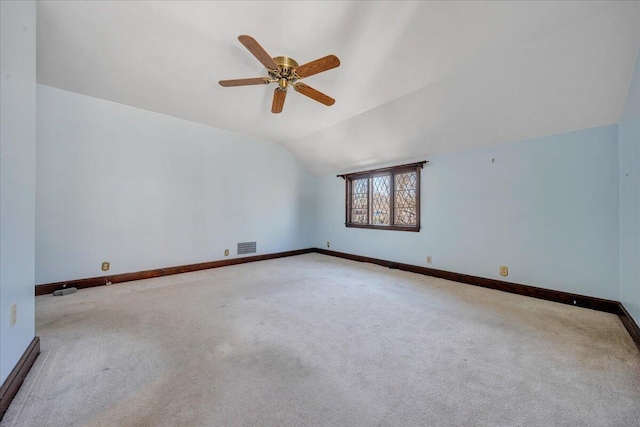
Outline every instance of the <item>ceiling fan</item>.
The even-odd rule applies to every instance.
[[[341,63],[335,55],[329,55],[299,66],[295,60],[286,56],[271,57],[260,45],[255,39],[247,35],[240,35],[238,39],[267,69],[269,77],[261,77],[218,81],[221,86],[226,87],[277,83],[279,87],[275,87],[271,113],[280,113],[283,109],[287,91],[290,86],[300,93],[329,107],[335,103],[334,99],[301,82],[301,79],[338,67]]]

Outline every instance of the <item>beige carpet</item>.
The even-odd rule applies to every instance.
[[[640,354],[616,316],[317,254],[299,256],[84,290],[65,297],[42,296],[36,299],[37,334],[42,338],[42,352],[4,419],[1,426],[335,426],[640,426]]]

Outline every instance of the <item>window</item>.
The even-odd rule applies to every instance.
[[[344,175],[338,175],[346,180],[346,217],[345,226],[352,227],[408,231],[420,231],[420,171],[426,161],[417,163]]]

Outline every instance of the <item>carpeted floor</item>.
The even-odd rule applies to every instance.
[[[3,420],[2,426],[339,426],[640,426],[640,353],[615,315],[529,298],[317,254],[304,255],[84,290],[65,297],[40,296],[36,299],[37,335],[41,336],[42,352]]]

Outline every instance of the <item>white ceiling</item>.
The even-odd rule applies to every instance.
[[[39,83],[198,122],[283,144],[315,174],[345,172],[359,168],[614,123],[619,121],[640,39],[640,2],[603,1],[425,2],[378,1],[310,2],[104,2],[42,2],[38,3],[37,77]],[[272,56],[288,55],[301,64],[332,53],[340,57],[341,67],[305,79],[305,83],[337,99],[336,104],[329,108],[291,91],[280,115],[270,113],[273,85],[224,88],[217,85],[217,80],[264,76],[267,71],[236,39],[241,33],[253,36]]]

